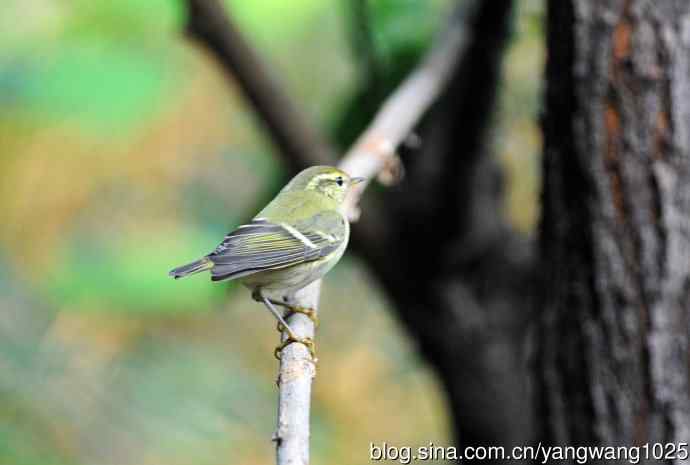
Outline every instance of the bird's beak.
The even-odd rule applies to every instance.
[[[366,178],[364,177],[355,177],[351,178],[351,185],[355,185],[360,183],[366,181]]]

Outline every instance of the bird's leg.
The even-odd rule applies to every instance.
[[[304,338],[297,336],[287,323],[283,317],[274,306],[275,301],[266,297],[259,289],[258,289],[253,292],[252,297],[256,300],[258,300],[263,303],[276,318],[279,323],[279,330],[284,330],[287,334],[287,338],[275,349],[274,354],[280,360],[280,352],[288,345],[294,342],[300,343],[306,346],[315,361],[315,347],[314,342],[311,338],[305,337]]]
[[[306,315],[314,324],[318,328],[319,322],[317,314],[315,310],[307,307],[298,306],[293,304],[289,302],[287,296],[285,296],[283,301],[272,299],[268,299],[272,304],[286,308],[290,313],[300,313]]]
[[[252,297],[256,302],[263,303],[271,312],[276,318],[278,320],[276,328],[278,332],[282,333],[288,326],[283,317],[277,310],[274,305],[282,303],[280,302],[269,298],[263,295],[260,289],[255,289],[252,293]]]

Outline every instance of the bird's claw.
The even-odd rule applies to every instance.
[[[308,337],[301,338],[288,335],[284,341],[274,350],[274,355],[276,359],[281,360],[281,354],[283,349],[289,345],[293,343],[299,343],[304,345],[308,350],[310,354],[313,361],[316,362],[317,360],[315,350],[315,344],[313,339]]]
[[[285,305],[289,313],[300,313],[306,316],[313,322],[315,327],[319,327],[319,322],[317,313],[314,309],[306,307],[297,306],[289,305]]]

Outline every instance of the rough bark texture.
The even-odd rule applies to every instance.
[[[280,353],[280,365],[277,383],[279,390],[277,426],[272,438],[276,447],[276,465],[306,465],[310,463],[309,457],[311,388],[316,372],[316,362],[312,357],[304,344],[293,343],[285,347]],[[313,321],[303,314],[295,313],[287,319],[288,326],[300,337],[314,339],[315,329]],[[317,312],[320,292],[320,282],[315,282],[300,290],[294,298],[304,306]],[[282,337],[284,341],[288,334],[283,333]]]
[[[548,7],[548,49],[546,111],[544,122],[545,143],[543,217],[540,240],[545,283],[540,331],[539,360],[542,438],[555,444],[643,444],[647,442],[687,442],[690,437],[690,358],[688,342],[690,327],[690,3],[686,0],[551,0]]]

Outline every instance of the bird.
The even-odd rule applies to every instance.
[[[169,275],[176,279],[203,272],[209,272],[212,281],[238,280],[252,291],[253,299],[263,304],[274,316],[287,334],[286,338],[276,350],[276,357],[284,347],[294,342],[303,343],[314,356],[314,344],[312,339],[298,337],[275,306],[285,307],[288,312],[304,313],[317,324],[314,310],[293,305],[295,293],[314,281],[321,278],[336,265],[343,255],[348,244],[350,229],[348,218],[340,211],[352,187],[366,179],[361,177],[352,177],[340,169],[330,166],[313,166],[305,169],[292,178],[270,203],[249,222],[241,225],[226,235],[220,244],[210,253],[195,261],[170,270]]]

